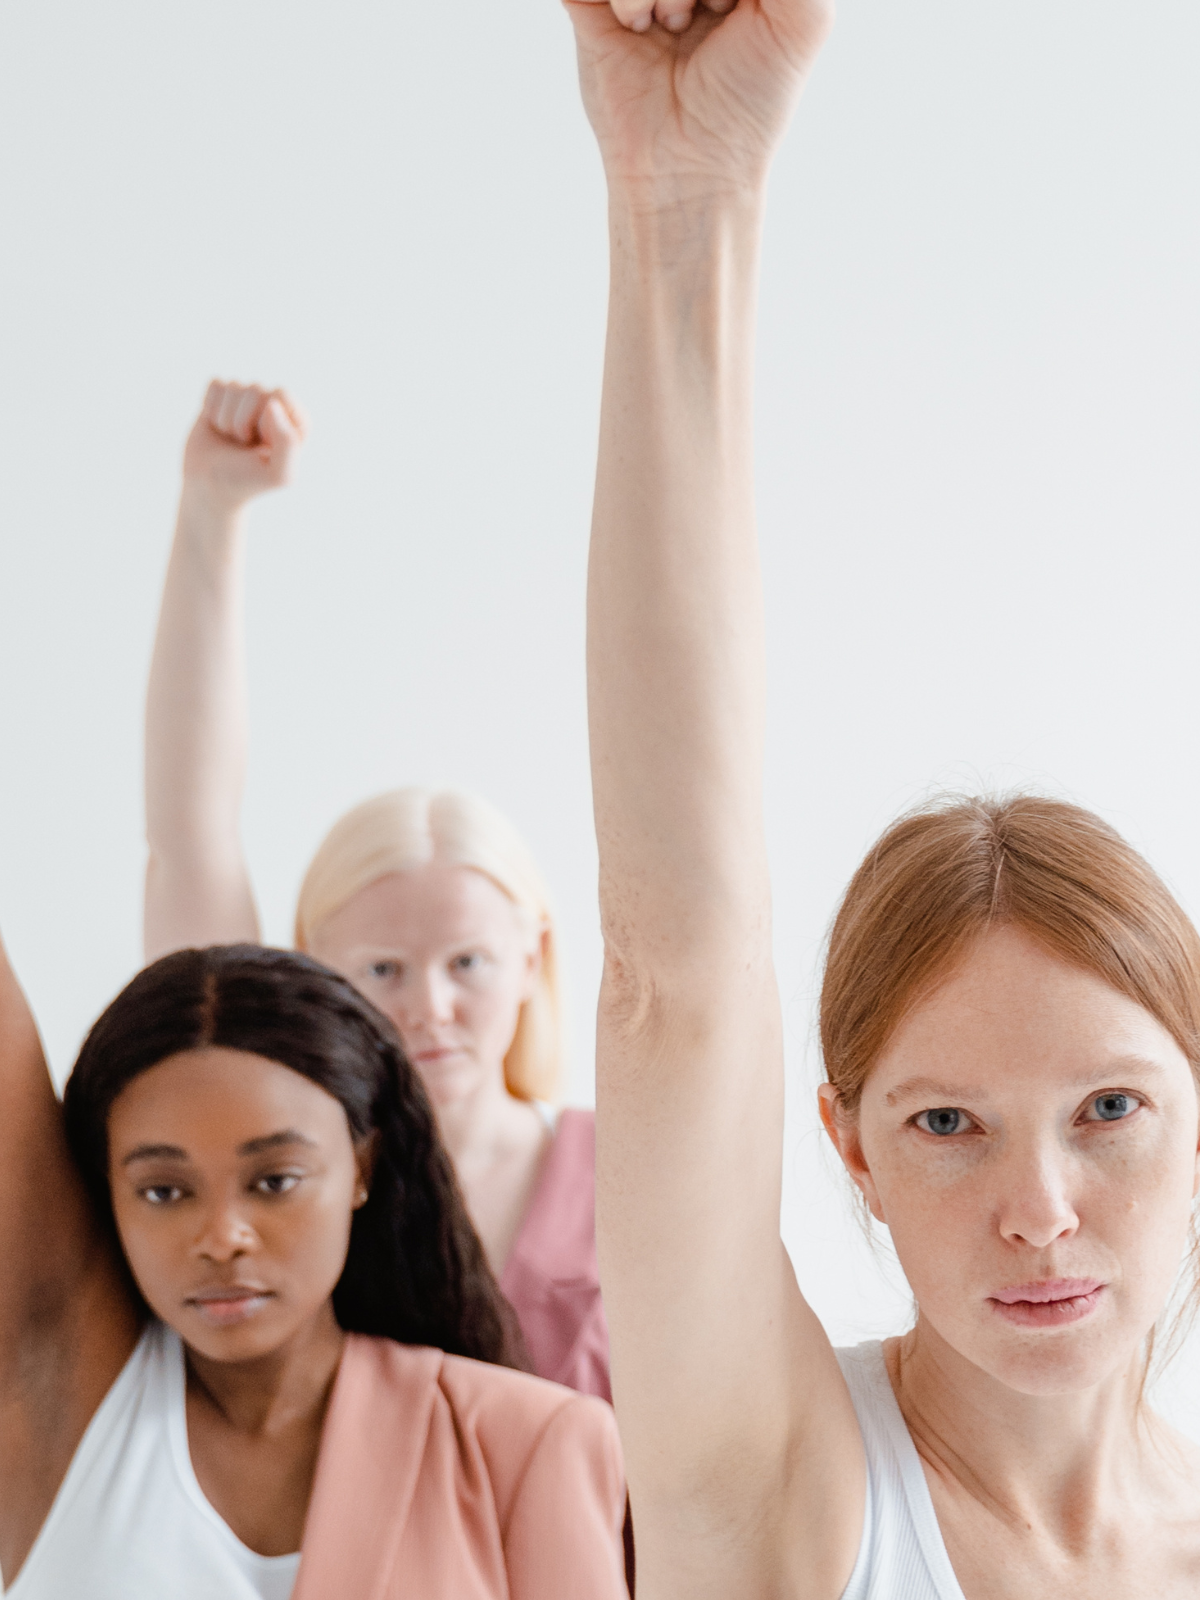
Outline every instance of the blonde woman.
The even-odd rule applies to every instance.
[[[547,893],[531,856],[511,825],[482,799],[456,792],[404,789],[366,801],[336,823],[308,869],[299,897],[295,943],[348,979],[393,1022],[430,1096],[472,1220],[503,1290],[517,1312],[534,1371],[580,1391],[609,1398],[607,1335],[594,1259],[594,1121],[588,1111],[552,1109],[561,1084],[563,1037],[555,931]],[[244,511],[253,496],[288,482],[307,428],[302,411],[284,392],[214,381],[186,445],[181,500],[152,665],[147,708],[146,794],[149,853],[146,882],[145,943],[148,961],[182,947],[259,941],[259,922],[238,828],[247,746],[242,632]]]
[[[612,251],[610,314],[590,578],[590,705],[606,963],[598,1033],[599,1219],[616,1404],[638,1525],[639,1580],[644,1600],[965,1600],[1182,1600],[1200,1593],[1200,1453],[1150,1410],[1143,1391],[1148,1352],[1189,1244],[1200,1147],[1200,938],[1159,877],[1097,817],[1046,799],[945,803],[888,830],[853,879],[832,931],[821,1004],[824,1124],[867,1207],[889,1229],[919,1309],[904,1337],[836,1352],[798,1286],[779,1234],[784,1076],[761,799],[764,682],[761,599],[753,508],[751,411],[755,288],[767,166],[829,23],[826,0],[570,0],[585,99],[608,173]]]

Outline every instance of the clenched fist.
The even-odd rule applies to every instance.
[[[600,145],[610,185],[646,202],[671,204],[703,192],[730,193],[760,184],[802,84],[832,21],[832,0],[564,0],[576,32],[584,102]]]
[[[184,490],[202,497],[212,510],[228,514],[236,511],[254,496],[290,482],[298,450],[307,432],[307,420],[301,408],[282,390],[267,391],[257,386],[213,381],[209,386],[202,410],[187,440],[184,457]]]

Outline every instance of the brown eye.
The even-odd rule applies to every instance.
[[[260,1193],[274,1197],[286,1194],[295,1188],[300,1181],[299,1175],[293,1173],[279,1173],[267,1175],[258,1180],[255,1186]]]

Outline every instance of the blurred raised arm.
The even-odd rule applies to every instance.
[[[782,1047],[761,797],[764,678],[762,604],[753,501],[752,366],[759,239],[767,164],[829,21],[822,0],[742,0],[723,17],[680,0],[660,0],[655,21],[643,0],[568,0],[578,39],[583,92],[608,173],[612,258],[609,321],[589,582],[588,663],[592,759],[605,951],[597,1056],[599,1226],[602,1279],[612,1336],[614,1393],[630,1473],[640,1596],[751,1597],[793,1593],[836,1600],[851,1572],[861,1529],[865,1472],[854,1413],[825,1333],[799,1294],[779,1233],[783,1112]]]
[[[88,1421],[133,1348],[138,1320],[110,1241],[98,1225],[66,1145],[61,1110],[50,1080],[33,1016],[0,943],[0,1574],[9,1586],[35,1538]]]
[[[258,940],[259,921],[241,843],[240,812],[245,779],[247,734],[243,629],[244,507],[253,496],[287,482],[307,426],[302,413],[284,392],[213,382],[187,442],[179,516],[164,589],[147,696],[145,781],[148,854],[143,942],[147,961],[185,946]]]

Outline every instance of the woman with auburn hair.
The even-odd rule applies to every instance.
[[[458,1600],[556,1600],[564,1593],[614,1600],[625,1593],[621,1536],[625,1494],[614,1420],[608,1405],[518,1371],[522,1341],[463,1205],[422,1083],[389,1022],[346,981],[307,956],[246,946],[179,951],[146,968],[111,1004],[88,1035],[58,1107],[26,1003],[0,949],[0,1553],[3,1591],[15,1600],[212,1600],[322,1600],[338,1594]]]
[[[531,854],[511,824],[483,799],[455,791],[407,788],[365,801],[335,824],[305,875],[296,917],[296,944],[344,975],[393,1022],[430,1095],[472,1219],[504,1292],[516,1310],[535,1372],[583,1392],[610,1398],[607,1337],[595,1256],[593,1114],[576,1108],[556,1110],[565,1057],[558,949],[549,896]],[[259,921],[238,831],[247,744],[242,630],[245,506],[252,497],[287,481],[307,427],[303,413],[284,392],[213,382],[187,442],[179,517],[167,575],[148,694],[146,769],[148,856],[144,948],[148,960],[182,947],[259,940]]]
[[[1147,1361],[1190,1250],[1200,1142],[1200,940],[1149,865],[1094,815],[1044,798],[950,801],[905,818],[883,835],[854,877],[832,929],[821,1001],[822,1121],[871,1214],[887,1225],[916,1300],[916,1323],[903,1337],[836,1351],[800,1291],[779,1234],[784,1077],[761,795],[764,682],[762,604],[754,521],[751,417],[755,289],[767,167],[830,22],[827,0],[570,0],[584,99],[607,170],[612,258],[609,325],[589,585],[590,718],[606,957],[598,1032],[599,1236],[617,1407],[636,1515],[642,1596],[754,1600],[1022,1600],[1051,1594],[1114,1600],[1194,1596],[1200,1589],[1200,1454],[1145,1403]]]

